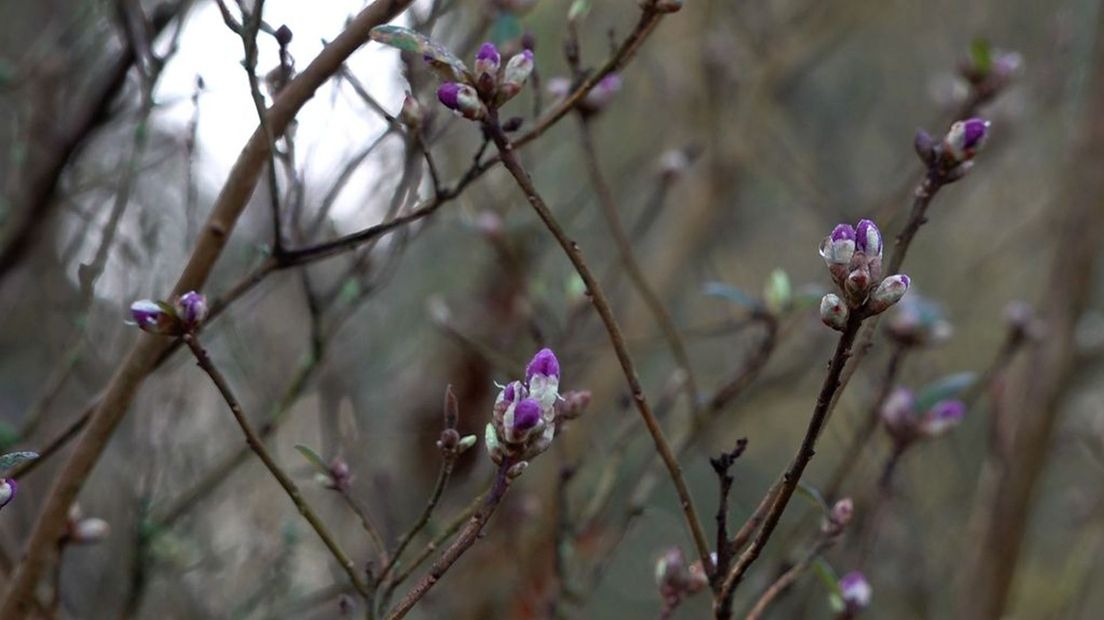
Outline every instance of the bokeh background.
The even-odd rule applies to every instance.
[[[957,72],[978,39],[1024,58],[1014,80],[979,111],[992,122],[992,137],[968,177],[940,192],[905,264],[915,290],[940,303],[955,332],[945,343],[911,353],[900,382],[915,388],[948,374],[988,369],[1007,335],[1006,304],[1023,299],[1046,316],[1072,314],[1072,330],[1042,321],[1039,340],[1072,342],[1042,473],[1029,503],[1006,618],[1093,618],[1104,603],[1104,279],[1085,280],[1086,308],[1055,296],[1053,256],[1081,242],[1100,254],[1099,131],[1104,15],[1095,1],[861,2],[693,0],[662,24],[623,73],[623,89],[591,123],[600,164],[622,218],[635,228],[635,255],[685,336],[698,383],[707,394],[735,374],[763,341],[762,326],[748,319],[770,271],[783,268],[799,291],[825,290],[829,282],[816,246],[835,223],[873,217],[889,237],[902,227],[922,166],[911,149],[916,128],[943,133],[971,92]],[[564,388],[593,390],[592,405],[520,479],[481,539],[415,612],[421,618],[545,618],[552,599],[561,618],[639,618],[659,614],[653,560],[671,544],[691,549],[675,496],[664,476],[613,552],[635,486],[653,454],[605,335],[568,264],[506,173],[494,169],[429,218],[361,249],[266,277],[206,328],[203,339],[257,424],[278,420],[268,443],[355,556],[366,560],[370,550],[355,518],[335,495],[315,483],[295,444],[347,459],[355,475],[353,491],[393,542],[419,513],[436,477],[442,394],[454,385],[465,431],[480,434],[496,391],[545,343],[560,354]],[[0,39],[0,238],[8,245],[31,229],[30,241],[0,277],[0,421],[7,446],[38,450],[76,420],[103,386],[138,332],[123,322],[131,300],[167,294],[237,153],[257,124],[237,39],[211,2],[140,6],[147,19],[168,7],[170,20],[146,46],[169,56],[163,68],[123,62],[123,20],[136,18],[138,2],[4,0]],[[148,380],[81,495],[81,509],[112,524],[107,541],[66,550],[60,573],[60,615],[73,618],[338,618],[342,573],[254,457],[226,466],[244,444],[220,397],[187,355],[178,352]],[[369,43],[305,106],[294,129],[293,176],[279,165],[293,248],[362,229],[432,194],[429,172],[357,89],[394,115],[411,87],[431,115],[430,149],[446,185],[464,174],[481,143],[479,129],[435,104],[433,79],[418,62],[406,71],[396,51]],[[1013,368],[1010,379],[989,384],[959,429],[906,454],[872,552],[847,536],[824,557],[841,574],[861,564],[874,588],[872,618],[947,618],[971,595],[970,565],[986,500],[978,478],[991,454],[994,412],[1015,411],[1021,383],[1046,374]],[[772,357],[747,390],[721,412],[682,459],[701,513],[711,518],[718,489],[707,459],[748,437],[749,447],[734,469],[733,520],[745,518],[797,448],[835,339],[808,307],[786,313]],[[669,430],[686,423],[675,363],[652,316],[624,277],[586,168],[577,119],[569,116],[521,153],[538,187],[606,283],[651,400],[662,402]],[[545,0],[516,17],[483,0],[457,0],[433,25],[433,35],[469,58],[473,41],[532,33],[541,85],[568,72],[562,51],[569,1]],[[805,479],[823,486],[875,397],[891,348],[880,338],[841,400]],[[263,180],[204,291],[218,297],[263,261],[271,249],[270,196]],[[289,49],[301,69],[362,3],[271,0],[264,19],[295,33]],[[815,506],[799,497],[736,597],[742,611],[816,535]],[[0,513],[5,580],[62,459],[54,456],[20,481],[19,498]],[[635,1],[597,1],[579,28],[583,65],[598,66],[638,19]],[[480,491],[493,469],[481,447],[466,454],[437,514],[441,524]],[[610,502],[595,526],[559,552],[567,569],[556,570],[557,518],[580,514],[597,493],[604,473],[614,475]],[[768,617],[830,618],[826,587],[809,573]],[[889,446],[879,431],[843,488],[858,499],[870,497]],[[508,109],[530,125],[537,102],[529,88]],[[259,73],[278,66],[276,43],[262,35]],[[1065,212],[1089,213],[1082,236],[1062,234]],[[47,200],[37,200],[59,151],[68,153]],[[706,617],[708,595],[689,600],[675,617]],[[399,23],[414,24],[436,4],[421,0]],[[64,141],[89,115],[91,128],[67,151]],[[1012,364],[1031,369],[1034,348],[1026,347]]]

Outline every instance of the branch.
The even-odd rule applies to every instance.
[[[74,449],[55,480],[25,546],[24,558],[13,575],[0,608],[0,618],[25,616],[26,604],[42,572],[50,544],[63,529],[67,512],[125,413],[138,389],[150,372],[157,359],[169,346],[163,338],[142,334],[114,374]],[[201,289],[253,191],[269,150],[265,133],[257,128],[239,155],[170,297],[192,290]],[[305,70],[290,82],[268,111],[269,126],[274,134],[281,134],[301,107],[312,97],[316,89],[340,68],[342,62],[368,40],[372,28],[393,18],[410,4],[413,0],[377,0],[362,11],[331,44],[324,49]]]
[[[684,516],[698,552],[707,573],[712,570],[709,545],[679,464],[658,422],[651,409],[639,380],[634,363],[625,345],[622,333],[608,301],[597,280],[592,273],[576,243],[569,238],[540,196],[517,156],[514,147],[499,124],[496,111],[492,111],[484,125],[499,151],[502,161],[526,196],[530,204],[561,247],[584,283],[591,301],[603,322],[639,413],[653,440],[674,484]]]

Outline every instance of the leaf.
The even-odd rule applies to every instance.
[[[307,461],[322,473],[328,476],[330,475],[330,469],[328,465],[315,451],[305,445],[297,444],[295,448]]]
[[[827,502],[817,489],[802,482],[798,482],[796,489],[797,493],[811,503],[815,505],[826,514],[830,513],[831,509]]]
[[[744,291],[738,288],[722,282],[708,282],[703,287],[703,294],[720,298],[754,309],[758,309],[761,306],[759,301]]]
[[[969,371],[950,375],[927,385],[917,392],[915,410],[922,413],[927,411],[938,402],[956,397],[975,382],[977,374]]]
[[[829,603],[832,609],[837,612],[842,611],[845,607],[838,578],[835,572],[825,559],[821,557],[818,557],[812,562],[811,567],[814,573],[828,591],[829,593]]]
[[[433,70],[444,80],[471,83],[472,79],[464,63],[456,57],[448,50],[436,42],[422,34],[408,28],[392,25],[382,25],[371,29],[370,38],[375,41],[407,52],[419,54],[428,62]]]
[[[4,470],[8,470],[22,463],[37,459],[39,456],[36,452],[30,451],[22,451],[5,454],[0,457],[0,471]]]
[[[978,38],[972,41],[970,47],[970,56],[975,69],[983,75],[987,74],[990,70],[992,66],[993,52],[991,45],[986,39]]]

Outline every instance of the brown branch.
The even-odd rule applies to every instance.
[[[815,407],[802,442],[790,465],[775,485],[778,489],[767,492],[774,497],[763,521],[763,525],[749,547],[739,558],[728,576],[715,600],[715,615],[718,620],[726,620],[731,617],[732,595],[750,566],[759,556],[776,528],[795,490],[806,467],[815,453],[815,445],[826,420],[830,404],[841,385],[840,376],[851,351],[852,346],[865,317],[862,309],[855,309],[852,313],[839,340],[817,399]]]
[[[194,354],[198,364],[209,376],[226,402],[243,433],[250,448],[258,457],[284,490],[299,511],[308,522],[333,556],[343,568],[357,591],[367,598],[370,592],[359,572],[355,563],[343,550],[321,520],[302,496],[297,486],[287,473],[276,463],[246,417],[242,408],[225,378],[194,335],[188,334],[182,338]]]
[[[636,371],[635,365],[625,345],[621,330],[605,295],[585,260],[577,244],[569,238],[537,191],[531,179],[518,158],[514,147],[499,124],[496,113],[492,112],[484,126],[498,149],[503,163],[513,177],[540,218],[561,247],[585,285],[592,304],[602,320],[627,382],[637,409],[649,432],[674,484],[685,519],[706,572],[712,571],[709,545],[677,459],[649,405]]]
[[[450,567],[476,542],[483,528],[500,503],[512,482],[507,472],[512,464],[507,458],[498,468],[494,485],[477,512],[473,515],[454,541],[431,566],[430,571],[419,580],[396,605],[387,616],[387,620],[398,620],[404,617],[441,578]]]
[[[116,370],[80,438],[51,488],[25,547],[23,559],[9,583],[0,611],[0,617],[18,617],[25,614],[26,603],[44,568],[49,544],[62,530],[67,512],[159,355],[169,346],[163,339],[142,334]],[[253,191],[268,154],[268,141],[259,127],[250,138],[231,171],[170,297],[202,287]],[[343,32],[291,81],[269,109],[268,120],[274,134],[282,134],[297,112],[313,95],[316,89],[338,70],[346,58],[368,41],[370,29],[392,19],[408,6],[412,0],[376,0],[351,21]]]

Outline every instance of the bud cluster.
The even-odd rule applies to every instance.
[[[502,387],[493,409],[493,421],[486,426],[485,440],[488,451],[493,461],[500,464],[508,460],[519,465],[546,450],[555,436],[558,410],[560,373],[559,361],[551,350],[546,348],[539,351],[527,366],[524,381],[518,380],[509,383]],[[589,393],[572,393],[574,402],[563,405],[577,411],[589,401]]]
[[[534,55],[530,49],[524,49],[504,63],[497,47],[493,43],[487,42],[481,45],[476,55],[473,73],[467,73],[462,76],[463,81],[451,81],[443,83],[437,90],[438,100],[448,108],[471,120],[479,120],[485,117],[490,109],[497,109],[519,93],[534,69]]]
[[[208,310],[207,299],[193,290],[178,297],[174,303],[146,299],[133,302],[129,308],[135,324],[144,331],[162,335],[177,336],[195,331],[207,316]]]
[[[914,146],[919,157],[929,167],[929,174],[934,175],[941,184],[954,182],[966,174],[972,166],[974,158],[988,139],[990,124],[988,120],[975,117],[954,122],[941,141],[937,141],[923,130],[918,130],[914,140]]]
[[[896,274],[882,279],[883,240],[880,230],[871,220],[862,219],[853,227],[848,224],[838,224],[821,243],[820,252],[841,294],[829,293],[822,298],[820,309],[820,315],[823,322],[834,329],[843,331],[853,311],[861,311],[864,316],[872,316],[882,312],[899,301],[908,289],[910,282],[908,275]]]
[[[956,399],[946,399],[938,401],[923,411],[919,411],[917,400],[913,392],[907,388],[899,387],[892,392],[883,405],[880,414],[883,425],[900,449],[918,440],[936,438],[946,433],[961,422],[966,412],[966,403]]]

